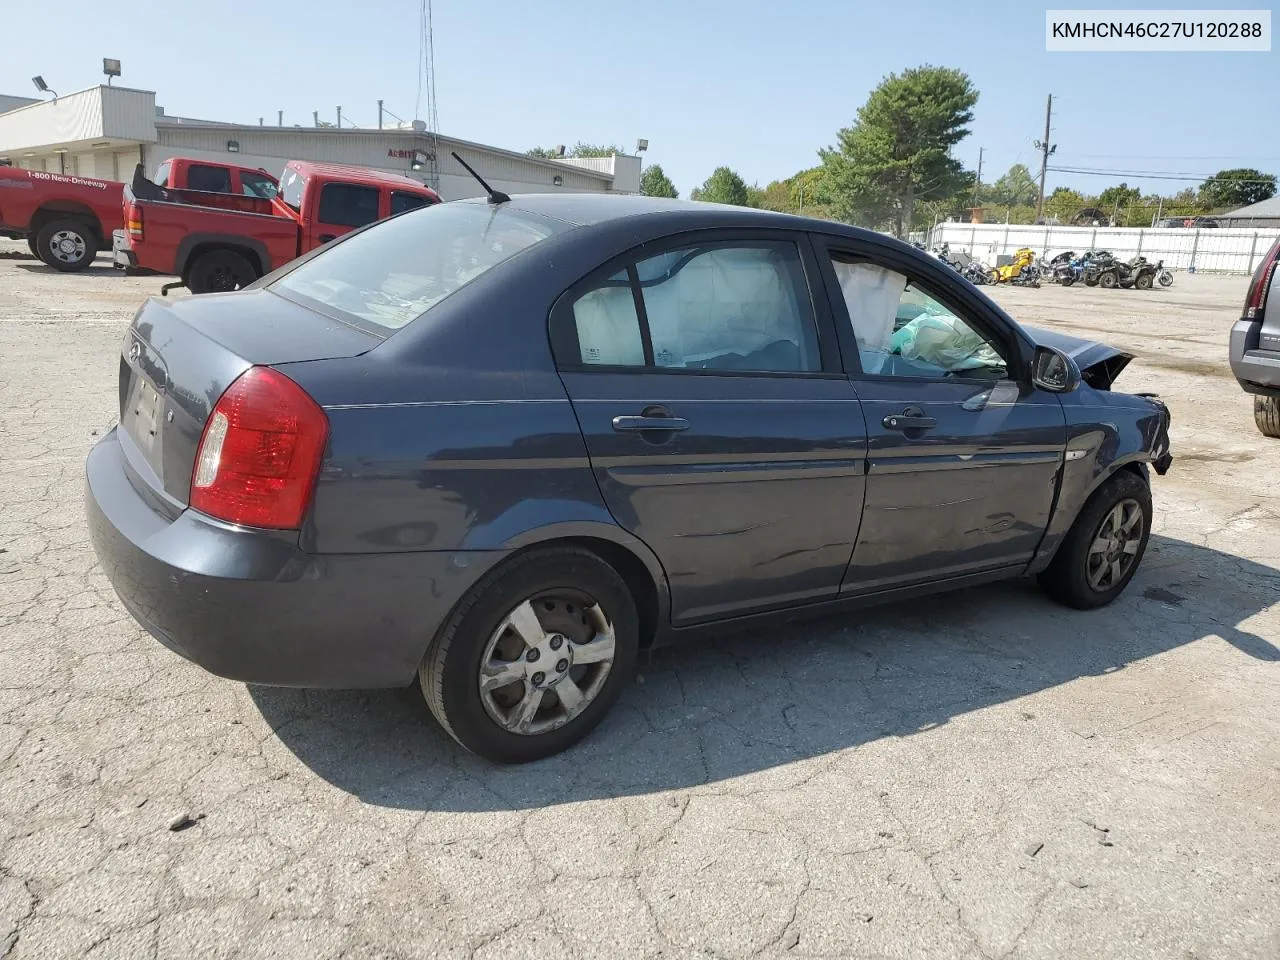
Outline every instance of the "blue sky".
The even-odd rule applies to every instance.
[[[715,0],[434,0],[436,89],[441,133],[519,150],[538,144],[651,141],[646,162],[660,162],[684,195],[723,163],[760,185],[814,164],[884,74],[925,63],[963,68],[981,92],[972,134],[956,152],[972,168],[983,146],[986,183],[1018,161],[1035,169],[1046,94],[1055,94],[1054,140],[1060,165],[1202,174],[1242,164],[1280,174],[1280,127],[1273,108],[1280,54],[1051,54],[1044,51],[1044,5],[796,0],[789,4]],[[317,0],[220,5],[191,0],[78,2],[58,4],[10,3],[3,18],[8,39],[0,66],[0,92],[34,96],[29,77],[38,72],[63,93],[97,83],[104,55],[123,60],[123,85],[152,89],[168,113],[252,123],[283,108],[287,123],[309,122],[314,109],[330,120],[338,103],[350,119],[371,126],[379,96],[399,117],[412,118],[418,74],[418,0]],[[1097,191],[1112,179],[1051,173],[1049,183]],[[1130,177],[1128,182],[1171,193],[1186,184]],[[1200,2],[1199,8],[1249,6]]]

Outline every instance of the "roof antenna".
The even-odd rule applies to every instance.
[[[451,156],[461,164],[479,183],[487,194],[489,203],[494,204],[509,202],[511,201],[511,197],[505,193],[492,189],[482,177],[455,152],[451,152]]]

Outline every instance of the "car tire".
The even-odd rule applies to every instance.
[[[557,754],[576,743],[597,726],[617,700],[634,669],[639,645],[639,621],[632,593],[616,571],[590,551],[574,547],[537,549],[519,556],[486,575],[463,599],[430,645],[419,672],[420,687],[431,712],[450,735],[468,750],[497,763],[524,763]],[[564,694],[573,689],[573,703]],[[481,691],[486,678],[491,688]]]
[[[1273,396],[1254,395],[1253,402],[1255,423],[1259,431],[1265,436],[1272,438],[1280,438],[1280,398]]]
[[[1121,469],[1099,487],[1081,510],[1050,564],[1038,577],[1040,585],[1056,602],[1078,609],[1093,609],[1109,604],[1121,594],[1140,565],[1150,537],[1152,509],[1150,488],[1145,480],[1127,469]],[[1139,522],[1142,530],[1135,536],[1133,529]],[[1122,535],[1106,537],[1109,532]]]
[[[257,275],[249,261],[241,254],[233,250],[219,249],[201,254],[191,266],[187,276],[187,286],[193,294],[198,294],[235,291],[249,285],[257,279]]]
[[[93,262],[98,250],[97,240],[92,230],[81,221],[70,219],[60,219],[49,222],[38,231],[36,239],[36,253],[41,260],[54,269],[61,272],[78,272],[85,269]]]

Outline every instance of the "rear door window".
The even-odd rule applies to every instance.
[[[231,179],[230,170],[224,167],[217,167],[205,165],[193,164],[188,167],[187,182],[188,189],[208,192],[231,193]]]
[[[399,191],[392,191],[390,211],[392,216],[433,203],[430,199],[422,195]]]
[[[320,223],[352,227],[360,227],[378,220],[379,192],[377,188],[343,183],[330,183],[323,185],[317,217]]]
[[[278,189],[275,180],[265,173],[241,170],[240,174],[241,190],[242,194],[269,200],[276,196]]]

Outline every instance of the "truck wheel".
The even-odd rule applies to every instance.
[[[1059,603],[1078,609],[1093,609],[1110,603],[1123,591],[1141,563],[1149,539],[1152,515],[1151,491],[1143,479],[1127,469],[1121,469],[1099,487],[1084,505],[1048,567],[1038,577],[1041,588]]]
[[[78,272],[89,266],[95,258],[98,247],[94,234],[83,222],[69,219],[53,220],[41,228],[36,237],[36,253],[43,261],[54,269],[63,272]]]
[[[246,258],[233,250],[213,250],[200,256],[190,268],[187,285],[193,294],[216,292],[231,292],[242,288],[257,280],[257,275]]]
[[[36,237],[33,235],[28,235],[26,240],[30,253],[37,259],[43,261],[43,259],[40,254],[40,249],[37,243]]]
[[[1254,395],[1254,412],[1255,422],[1260,432],[1265,436],[1273,438],[1280,438],[1280,398],[1273,396]]]

